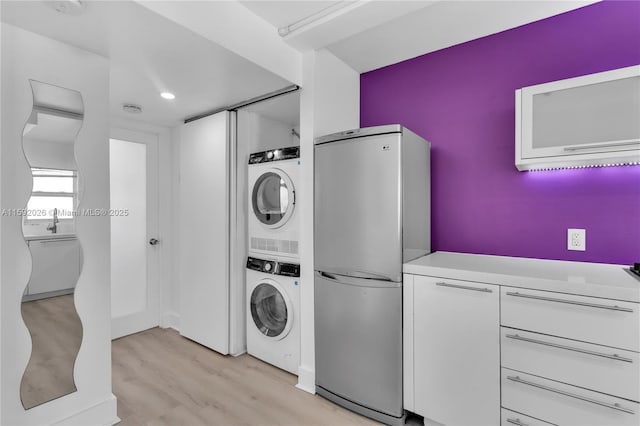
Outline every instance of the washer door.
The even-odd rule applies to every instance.
[[[290,301],[283,289],[276,282],[269,280],[262,280],[253,290],[250,297],[250,309],[253,321],[255,325],[262,335],[270,339],[279,340],[285,337],[288,333],[292,326],[293,314]]]
[[[257,219],[265,226],[271,228],[278,228],[282,226],[286,223],[293,213],[295,202],[295,189],[291,180],[288,175],[281,170],[275,168],[262,174],[256,181],[253,187],[252,196],[252,203],[253,211]]]

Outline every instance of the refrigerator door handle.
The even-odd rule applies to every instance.
[[[384,288],[401,287],[403,283],[389,280],[390,279],[383,279],[363,278],[338,274],[321,271],[316,271],[317,276],[323,279],[346,285],[364,287],[373,287]]]

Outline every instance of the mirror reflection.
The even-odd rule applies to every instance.
[[[74,291],[81,269],[81,248],[75,234],[75,221],[78,202],[78,175],[74,152],[74,144],[83,120],[84,108],[81,94],[76,91],[36,81],[30,81],[33,94],[33,109],[23,131],[23,150],[31,170],[33,181],[32,191],[22,223],[23,233],[32,256],[32,271],[22,299],[22,316],[31,336],[32,348],[30,359],[22,379],[20,394],[23,406],[27,409],[76,391],[72,370],[82,341],[82,326],[74,305]]]

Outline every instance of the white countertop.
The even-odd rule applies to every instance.
[[[68,233],[67,234],[61,233],[54,233],[56,234],[51,233],[53,234],[33,235],[26,235],[24,236],[25,240],[30,241],[44,240],[59,239],[72,239],[76,238],[76,234]]]
[[[607,298],[640,303],[640,278],[633,277],[626,269],[630,266],[522,258],[445,252],[436,252],[407,263],[403,266],[403,273],[478,282],[524,288]]]

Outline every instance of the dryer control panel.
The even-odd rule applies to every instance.
[[[300,157],[299,153],[300,149],[297,145],[292,147],[288,147],[270,150],[250,154],[249,160],[249,164],[255,164],[276,161],[291,159],[296,159]]]
[[[270,274],[294,277],[300,277],[300,265],[298,264],[280,262],[272,260],[267,260],[250,257],[248,257],[246,267],[249,269],[265,273],[270,273]]]

